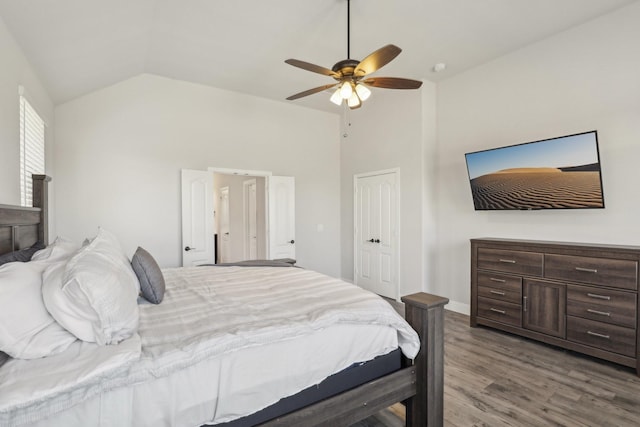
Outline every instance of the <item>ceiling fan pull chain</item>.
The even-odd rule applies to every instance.
[[[346,103],[343,103],[342,106],[343,110],[343,114],[341,122],[343,130],[342,131],[342,137],[345,139],[349,137],[349,132],[351,125],[350,117],[349,114],[350,110]]]

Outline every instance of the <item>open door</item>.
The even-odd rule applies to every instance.
[[[290,258],[295,260],[295,182],[294,177],[270,176],[268,180],[269,226],[269,259],[275,259]]]
[[[213,180],[212,173],[208,171],[188,170],[184,168],[181,172],[182,202],[182,266],[192,266],[214,262],[213,221],[214,217],[213,202]]]
[[[244,229],[245,233],[244,242],[244,255],[247,260],[257,259],[257,252],[258,247],[257,242],[257,186],[256,179],[252,179],[244,182],[243,185],[244,209]]]
[[[229,193],[229,186],[219,188],[219,202],[218,206],[219,220],[218,225],[219,247],[219,254],[218,258],[220,263],[226,263],[231,262],[231,237],[230,216]]]

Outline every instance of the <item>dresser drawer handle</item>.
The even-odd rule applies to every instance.
[[[506,280],[502,279],[492,278],[490,278],[490,282],[491,281],[502,283],[506,283]]]
[[[588,331],[587,330],[587,334],[593,336],[606,339],[610,339],[610,336],[608,335],[601,334],[596,332]]]
[[[593,298],[605,300],[611,300],[611,297],[609,296],[600,295],[591,293],[587,293],[587,296]]]
[[[505,296],[505,292],[498,291],[492,290],[490,290],[490,293],[493,294],[503,296]]]
[[[517,262],[515,260],[505,259],[499,259],[499,262],[505,263],[509,263],[514,264]]]
[[[611,313],[609,312],[605,312],[591,309],[587,309],[587,312],[594,314],[610,317],[611,315]]]
[[[575,267],[575,270],[583,272],[596,273],[599,271],[597,269],[593,269],[580,267]]]
[[[490,311],[505,315],[506,313],[506,311],[497,309],[495,308],[490,308]]]

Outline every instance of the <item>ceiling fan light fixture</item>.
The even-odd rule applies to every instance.
[[[340,94],[343,99],[349,99],[352,95],[354,93],[353,88],[351,82],[346,81],[341,85],[340,90]]]
[[[336,89],[330,98],[330,101],[335,104],[339,106],[342,104],[343,99],[341,95],[341,89],[339,88],[337,89]]]
[[[347,102],[348,106],[352,109],[357,108],[361,106],[361,101],[356,92],[352,92],[352,94],[349,98]]]
[[[309,71],[331,77],[337,82],[335,83],[314,88],[293,95],[286,98],[288,100],[294,100],[333,88],[337,86],[337,90],[331,95],[330,100],[337,105],[341,105],[345,99],[350,108],[354,109],[360,107],[363,101],[369,98],[371,94],[370,87],[390,89],[418,89],[423,85],[421,81],[403,78],[387,77],[367,77],[387,64],[399,55],[402,50],[393,44],[389,44],[375,51],[360,61],[351,58],[350,53],[350,0],[347,0],[347,59],[339,61],[330,69],[310,63],[294,59],[287,59],[284,63]]]
[[[360,83],[358,83],[355,87],[355,91],[360,99],[361,101],[365,101],[370,97],[371,93],[371,91],[364,85]]]

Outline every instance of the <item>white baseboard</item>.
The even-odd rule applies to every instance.
[[[446,310],[448,310],[467,315],[470,315],[470,305],[468,304],[450,300],[448,304],[444,306]]]

